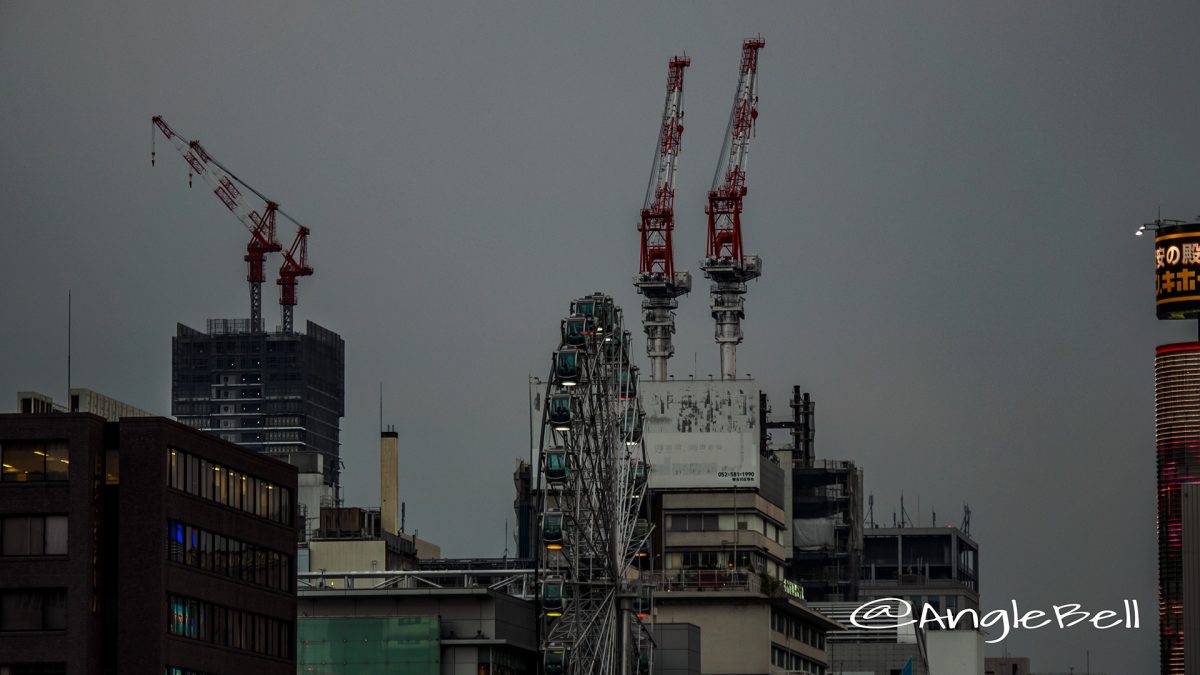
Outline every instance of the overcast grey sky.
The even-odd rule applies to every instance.
[[[1154,344],[1191,338],[1195,327],[1154,321],[1150,243],[1131,234],[1161,206],[1167,218],[1200,214],[1196,5],[1192,3],[664,3],[613,6],[541,4],[102,3],[0,2],[0,180],[1,396],[26,387],[64,396],[66,295],[74,292],[74,383],[169,414],[170,342],[177,321],[202,328],[207,317],[246,317],[245,232],[206,189],[187,189],[184,165],[162,142],[157,167],[149,167],[150,116],[159,114],[309,226],[314,277],[301,280],[298,315],[342,333],[347,343],[347,414],[342,425],[348,502],[376,504],[378,382],[385,382],[385,421],[399,428],[408,523],[452,556],[499,555],[511,510],[513,462],[527,450],[525,377],[543,373],[569,299],[597,289],[612,293],[636,321],[636,219],[648,176],[669,56],[685,50],[691,56],[677,206],[677,266],[698,275],[704,235],[703,207],[734,88],[740,39],[762,32],[761,101],[744,220],[746,250],[764,257],[764,275],[750,290],[738,370],[756,375],[781,411],[791,384],[801,384],[818,402],[817,456],[858,461],[881,522],[889,522],[901,492],[923,521],[959,522],[963,501],[972,504],[985,608],[1081,602],[1099,609],[1136,597],[1146,623],[1140,631],[1019,631],[1004,644],[1045,672],[1081,666],[1090,647],[1093,667],[1111,673],[1151,672],[1157,662],[1152,362]],[[718,372],[704,282],[681,301],[673,373]],[[267,322],[277,322],[276,286],[267,283]]]

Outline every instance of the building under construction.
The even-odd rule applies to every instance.
[[[326,485],[337,487],[339,481],[340,419],[344,414],[344,342],[339,335],[309,321],[305,333],[252,331],[250,320],[209,319],[206,333],[180,324],[172,343],[172,413],[180,422],[297,466],[302,473],[322,473]]]
[[[787,575],[805,588],[806,597],[819,601],[836,601],[855,600],[859,597],[858,583],[863,550],[862,471],[853,462],[844,460],[817,460],[809,465],[793,465],[791,470],[792,484],[792,556]]]
[[[853,461],[841,460],[817,460],[815,456],[815,402],[796,385],[788,404],[792,414],[787,418],[773,418],[766,394],[762,393],[759,406],[761,446],[774,454],[785,469],[789,511],[788,536],[790,547],[787,577],[802,585],[807,599],[820,602],[854,601],[858,598],[858,588],[863,549],[863,474]],[[771,432],[787,433],[790,438],[789,445],[773,446]]]
[[[344,412],[344,342],[339,335],[310,321],[304,333],[295,332],[293,322],[299,278],[314,274],[307,257],[310,229],[282,210],[280,205],[236,176],[196,140],[187,140],[160,116],[152,118],[151,164],[155,164],[155,139],[160,136],[173,146],[188,166],[188,185],[197,177],[250,233],[245,256],[250,303],[249,319],[209,319],[206,333],[180,324],[172,341],[172,414],[184,424],[295,465],[302,474],[317,475],[336,501],[339,472],[339,424]],[[266,331],[262,308],[262,284],[266,282],[267,255],[280,252],[283,259],[278,276],[281,326],[274,332]],[[296,236],[287,249],[275,237],[279,217],[295,226]],[[302,482],[300,501],[317,509],[322,486],[306,486]]]

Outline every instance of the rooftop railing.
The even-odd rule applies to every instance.
[[[642,582],[653,585],[658,592],[684,591],[723,591],[762,592],[762,585],[758,574],[728,570],[668,570],[664,571],[642,573]]]
[[[402,570],[301,572],[297,576],[297,590],[303,595],[327,592],[364,591],[486,589],[525,599],[532,599],[536,586],[536,572],[532,569],[515,569]]]

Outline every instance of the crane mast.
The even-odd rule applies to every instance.
[[[313,275],[313,269],[307,264],[307,237],[310,231],[307,227],[299,226],[296,237],[290,249],[284,252],[284,262],[279,271],[280,300],[282,320],[282,329],[285,334],[291,334],[293,330],[293,309],[297,302],[296,290],[298,277]]]
[[[640,267],[633,283],[643,297],[643,328],[647,338],[646,347],[651,366],[652,380],[660,381],[667,380],[667,362],[674,352],[672,336],[675,331],[673,310],[678,307],[677,298],[691,290],[691,276],[689,272],[676,272],[674,268],[672,234],[674,227],[674,184],[682,133],[684,69],[692,63],[686,55],[673,57],[669,62],[666,96],[650,180],[646,193],[638,228],[640,235]]]
[[[198,176],[212,187],[214,193],[230,211],[251,233],[244,259],[247,263],[251,314],[251,331],[263,332],[261,287],[265,280],[265,259],[267,254],[284,250],[276,238],[276,215],[281,215],[299,228],[297,239],[285,256],[284,264],[280,271],[281,301],[285,331],[291,332],[292,308],[296,303],[296,277],[310,275],[314,272],[307,264],[307,251],[306,238],[309,230],[282,211],[277,203],[267,198],[238,178],[211,156],[197,140],[187,141],[166,123],[162,116],[154,116],[151,122],[173,146],[189,166],[189,186],[193,175]],[[245,193],[251,193],[262,202],[261,213],[249,201]],[[152,131],[152,165],[155,160]]]
[[[708,219],[706,256],[701,265],[706,277],[712,281],[710,289],[710,305],[715,324],[715,338],[720,348],[721,379],[736,379],[736,347],[743,339],[741,322],[744,317],[744,298],[746,282],[761,275],[761,257],[744,254],[740,218],[743,207],[743,198],[747,194],[746,173],[750,141],[757,116],[758,51],[766,45],[761,37],[744,39],[737,88],[719,161],[708,197],[706,212]]]

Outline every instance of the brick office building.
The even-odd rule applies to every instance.
[[[96,674],[203,675],[250,672],[264,675],[294,673],[296,532],[294,522],[296,469],[164,418],[127,418],[113,423],[89,414],[0,415],[0,671],[10,675]]]

